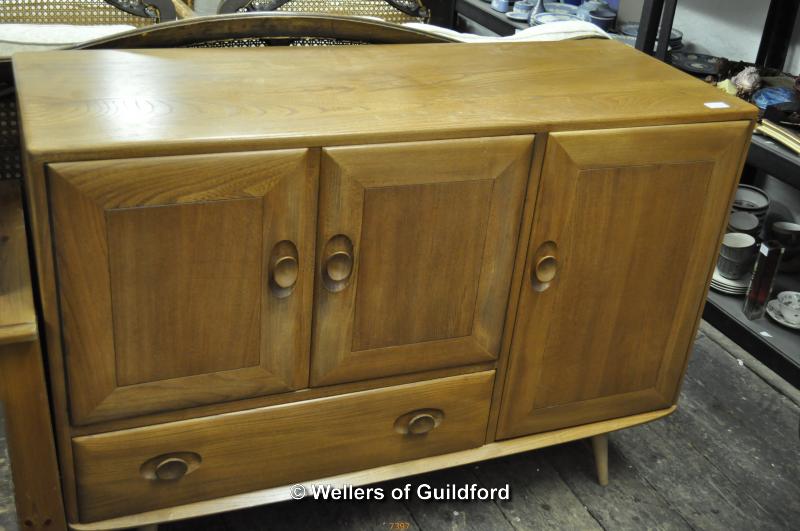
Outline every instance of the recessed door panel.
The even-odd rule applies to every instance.
[[[48,169],[62,324],[72,419],[79,424],[291,390],[307,386],[318,163],[318,153],[300,150],[53,164]]]
[[[499,439],[555,429],[668,407],[673,403],[702,305],[749,128],[748,122],[551,134],[548,140],[501,409],[497,435]]]
[[[262,200],[253,198],[197,204],[115,210],[106,213],[116,360],[117,382],[121,386],[258,366],[260,358],[259,353],[262,258]]]
[[[490,361],[498,355],[524,195],[528,181],[533,136],[522,136],[323,149],[321,169],[318,259],[312,365],[312,385],[322,385]]]

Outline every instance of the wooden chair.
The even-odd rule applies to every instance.
[[[388,22],[400,24],[407,22],[424,22],[452,29],[455,19],[455,0],[291,0],[222,0],[218,9],[218,14],[228,14],[246,12],[287,12],[376,17]]]
[[[186,15],[193,0],[189,0],[188,5],[180,1],[166,0],[0,0],[0,24],[56,24],[79,25],[129,25],[139,28],[147,29],[162,21],[171,21]],[[20,178],[21,174],[19,155],[19,137],[16,118],[16,104],[9,59],[0,59],[0,180]]]
[[[175,20],[177,16],[175,6],[171,0],[0,0],[0,23],[46,24],[103,25],[124,24],[139,27],[149,26],[161,21]]]
[[[335,1],[327,0],[225,0],[220,3],[217,13],[228,14],[240,12],[290,12],[308,14],[317,14],[376,17],[386,21],[395,23],[414,22],[427,22],[430,18],[430,11],[418,0],[339,0]]]

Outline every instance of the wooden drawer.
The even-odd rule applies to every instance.
[[[494,371],[482,372],[345,395],[136,429],[74,438],[73,442],[81,522],[87,522],[325,477],[342,473],[480,446],[484,442]],[[425,434],[402,433],[411,425],[414,432],[433,427]],[[412,423],[412,412],[422,413]]]

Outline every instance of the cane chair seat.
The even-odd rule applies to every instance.
[[[138,16],[123,10],[103,0],[0,0],[0,23],[35,24],[103,25],[129,25],[137,27],[149,26],[157,22],[159,16],[155,8],[150,8],[151,15],[147,17]],[[141,5],[143,9],[147,9],[141,0],[122,0],[127,5]]]

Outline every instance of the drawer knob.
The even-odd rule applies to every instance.
[[[408,433],[416,435],[421,435],[429,432],[436,427],[436,421],[433,415],[426,413],[422,413],[411,418],[408,425]]]
[[[145,478],[150,480],[167,482],[179,480],[196,470],[200,465],[202,460],[199,454],[192,452],[175,452],[157,456],[143,463],[140,469],[140,474]]]
[[[157,464],[155,468],[155,474],[158,480],[162,480],[173,481],[181,478],[188,472],[189,464],[181,458],[175,457],[171,458],[168,458]]]
[[[395,421],[395,431],[405,435],[419,436],[424,435],[432,431],[441,424],[444,414],[441,410],[435,409],[424,409],[412,411],[401,416]]]

